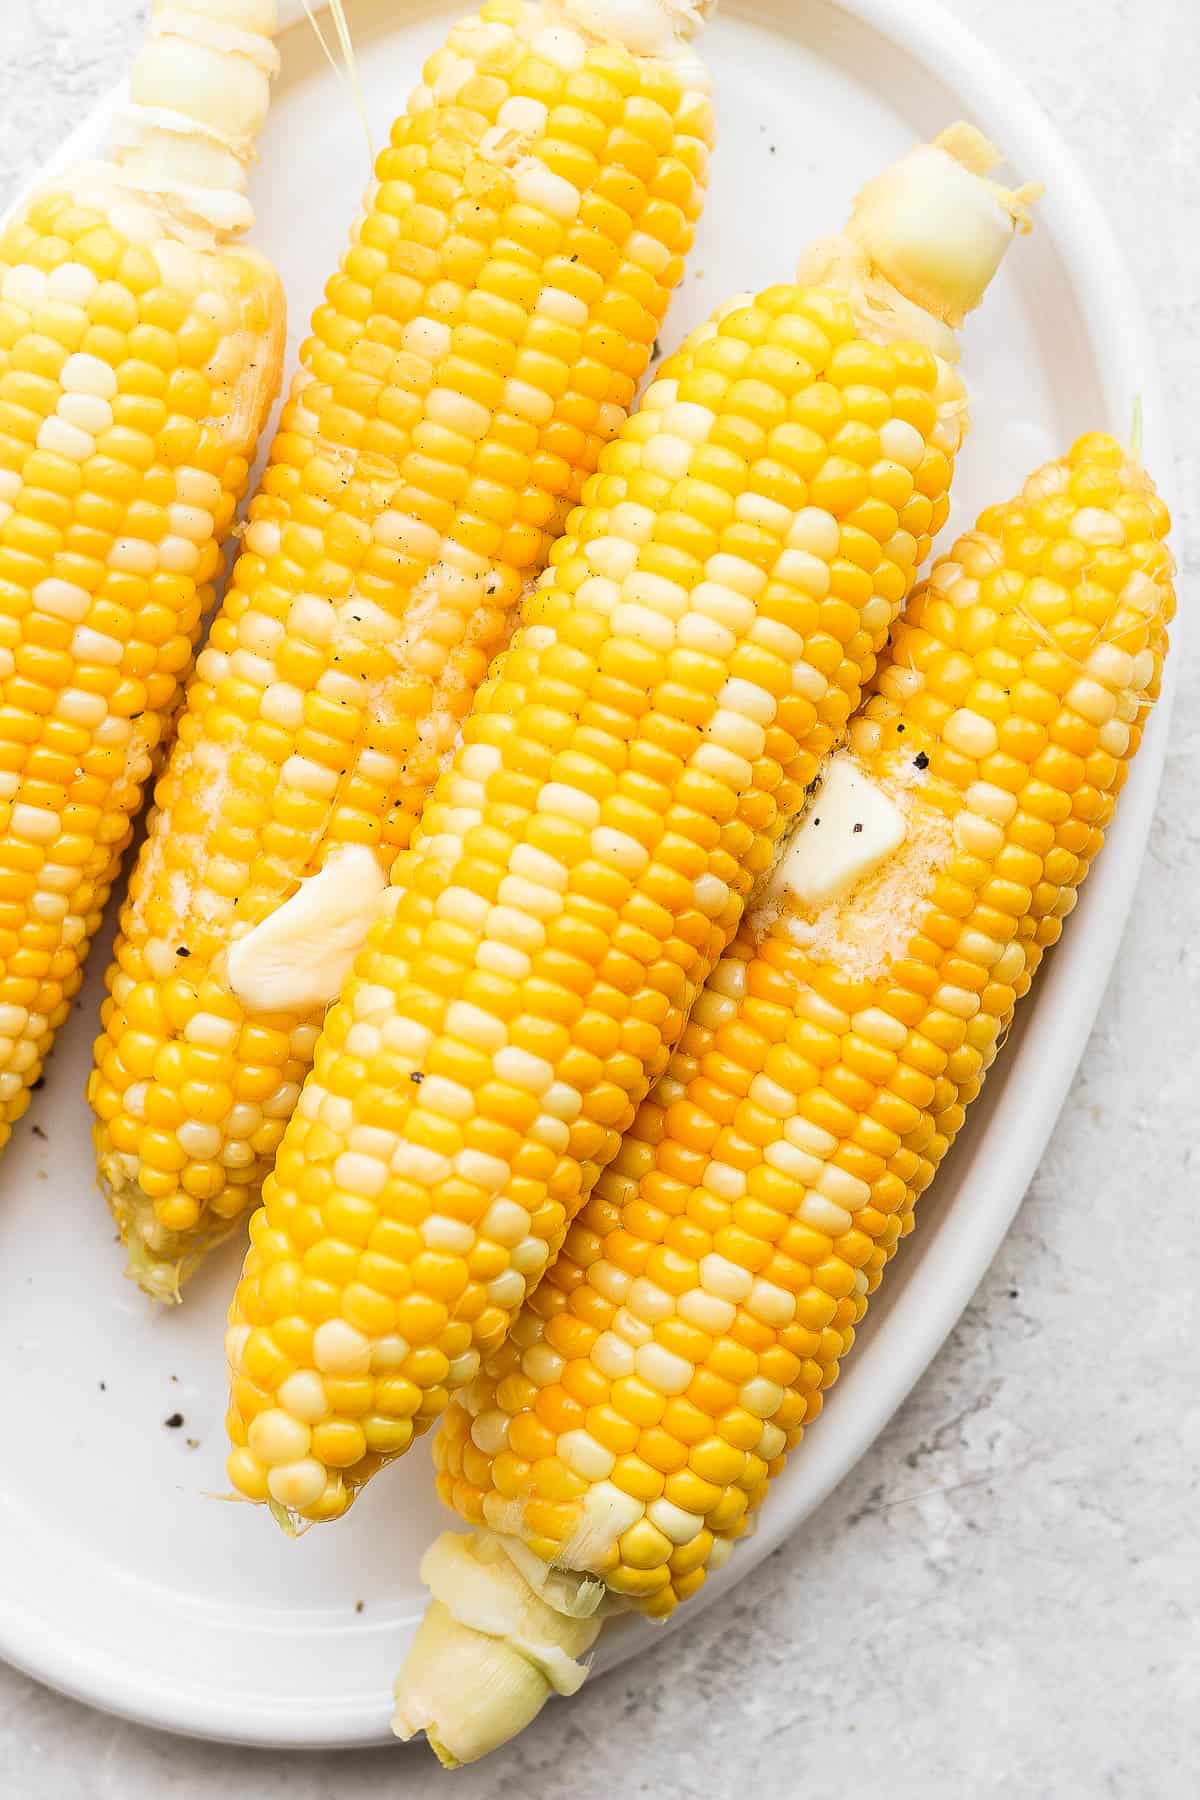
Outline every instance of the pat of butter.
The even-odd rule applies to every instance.
[[[227,959],[227,978],[232,991],[250,1012],[308,1013],[337,999],[377,912],[387,882],[378,859],[367,846],[349,845],[333,855],[318,873],[302,883],[296,894],[231,946]]]
[[[805,907],[816,910],[845,895],[904,843],[907,834],[904,816],[894,803],[868,778],[850,755],[841,753],[832,758],[818,792],[785,853],[778,878]]]

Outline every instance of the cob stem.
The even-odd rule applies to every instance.
[[[473,1762],[511,1739],[532,1722],[552,1694],[575,1694],[587,1675],[580,1659],[594,1644],[604,1621],[602,1585],[585,1577],[553,1576],[537,1592],[506,1550],[504,1539],[486,1530],[471,1536],[444,1532],[423,1556],[421,1574],[433,1596],[395,1686],[394,1734],[406,1742],[423,1731],[442,1765],[451,1769]]]
[[[799,280],[832,283],[851,293],[863,329],[884,342],[916,338],[949,363],[958,361],[957,329],[982,300],[1014,236],[1030,230],[1032,208],[1042,190],[1034,185],[1011,191],[989,177],[1001,158],[992,144],[973,127],[959,121],[930,144],[920,146],[866,186],[859,195],[843,235],[817,242],[801,260]]]
[[[99,203],[127,223],[138,219],[127,204],[140,203],[144,239],[154,231],[206,249],[242,235],[253,224],[253,211],[245,190],[256,139],[268,111],[270,84],[280,65],[273,38],[277,22],[276,0],[153,0],[151,24],[132,69],[129,102],[116,113],[105,157],[75,168],[62,184],[83,203]]]

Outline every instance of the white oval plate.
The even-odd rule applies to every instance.
[[[391,1681],[423,1603],[417,1557],[440,1523],[425,1446],[376,1480],[345,1523],[287,1543],[264,1513],[225,1503],[221,1324],[241,1246],[214,1260],[179,1311],[155,1313],[120,1275],[121,1257],[94,1182],[85,1082],[108,944],[98,945],[80,1007],[0,1171],[0,1410],[8,1452],[0,1477],[0,1653],[63,1691],[157,1727],[262,1745],[342,1746],[387,1738]],[[1145,406],[1148,464],[1167,478],[1156,373],[1144,324],[1100,212],[1051,127],[1013,80],[934,6],[903,0],[728,0],[706,39],[717,81],[720,139],[706,219],[666,335],[669,345],[732,292],[788,277],[803,240],[838,227],[857,186],[910,145],[966,115],[1004,146],[1019,177],[1047,183],[1036,237],[1020,245],[966,341],[976,428],[960,464],[956,520],[1010,493],[1039,461],[1093,426],[1128,433],[1137,395]],[[992,1258],[1043,1152],[1105,988],[1135,883],[1161,773],[1166,706],[1152,724],[1107,851],[957,1154],[922,1209],[921,1228],[893,1271],[827,1413],[772,1494],[757,1534],[678,1622],[717,1597],[798,1526],[862,1454],[943,1342]],[[260,243],[279,263],[292,301],[292,349],[339,251],[369,169],[353,102],[302,27],[290,32],[255,186]],[[439,1],[352,0],[351,11],[369,117],[378,144],[451,15]],[[611,1666],[649,1641],[651,1627],[631,1622],[605,1636],[599,1666]],[[63,152],[75,158],[99,144],[108,104],[87,120]]]

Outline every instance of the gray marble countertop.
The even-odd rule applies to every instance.
[[[870,1800],[1193,1799],[1200,1751],[1200,1419],[1195,1377],[1200,1245],[1193,1223],[1200,1166],[1197,891],[1200,886],[1200,631],[1191,631],[1152,846],[1119,964],[1057,1135],[1009,1238],[954,1335],[894,1423],[806,1529],[688,1631],[546,1714],[536,1732],[445,1790],[462,1799],[571,1792],[577,1800],[650,1794],[681,1800],[748,1791],[763,1799],[842,1790]],[[950,7],[1023,76],[1075,149],[1112,217],[1157,331],[1178,461],[1174,490],[1185,605],[1200,544],[1200,179],[1200,27],[1192,0],[950,0]],[[9,1800],[151,1800],[244,1794],[258,1800],[369,1800],[429,1793],[433,1769],[422,1755],[383,1751],[311,1756],[230,1750],[144,1731],[63,1699],[0,1664],[0,1792]],[[144,9],[133,0],[0,0],[0,206],[127,65]]]

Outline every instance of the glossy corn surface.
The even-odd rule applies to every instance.
[[[315,316],[231,586],[200,662],[123,917],[91,1086],[100,1172],[144,1286],[164,1298],[256,1200],[311,1062],[321,1010],[309,1001],[259,1010],[234,990],[225,958],[233,945],[345,847],[367,847],[384,873],[403,846],[525,586],[540,570],[604,443],[616,433],[646,365],[701,207],[711,120],[701,65],[641,57],[560,26],[540,6],[492,0],[438,51],[380,158],[367,210]]]
[[[0,1144],[25,1108],[56,1029],[65,1019],[158,749],[175,709],[262,423],[277,387],[284,329],[282,292],[270,265],[251,251],[217,243],[194,248],[177,241],[169,216],[137,194],[76,189],[68,176],[33,198],[0,233]]]
[[[735,931],[747,896],[828,748],[839,739],[945,504],[962,388],[926,348],[876,345],[859,336],[849,302],[828,291],[780,286],[728,311],[689,340],[608,451],[509,652],[481,694],[342,1001],[329,1016],[310,1078],[255,1219],[228,1343],[233,1376],[231,1477],[241,1492],[308,1519],[337,1516],[381,1462],[405,1449],[495,1348],[672,1051],[696,993]]]
[[[736,944],[712,975],[675,1055],[502,1349],[451,1406],[434,1446],[440,1496],[469,1520],[521,1538],[547,1563],[599,1573],[610,1589],[655,1616],[666,1616],[721,1564],[834,1382],[873,1292],[976,1094],[1047,948],[1056,941],[1107,827],[1158,686],[1174,598],[1166,511],[1145,475],[1110,438],[1090,437],[1033,478],[1017,501],[984,514],[913,598],[850,734],[849,755],[905,815],[905,844],[861,884],[814,911],[768,883]]]

